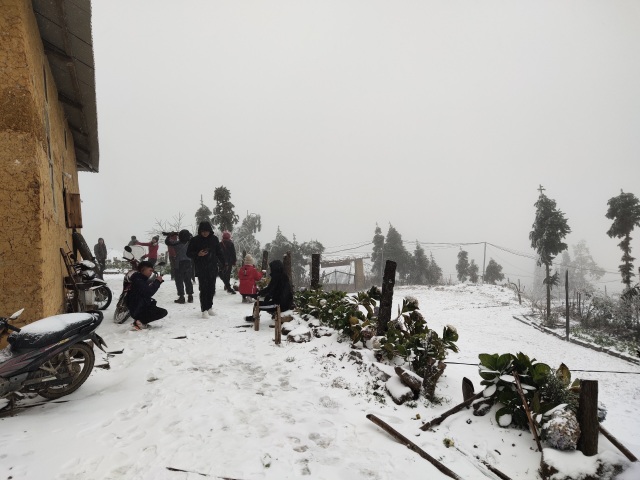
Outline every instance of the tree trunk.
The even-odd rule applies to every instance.
[[[441,361],[437,361],[433,358],[429,358],[427,367],[425,367],[423,374],[423,386],[425,393],[425,397],[430,400],[433,400],[435,396],[435,390],[437,382],[447,365]]]
[[[547,326],[548,324],[550,319],[551,301],[551,295],[550,272],[550,268],[548,264],[545,265],[546,269],[546,283],[547,297],[546,320]]]

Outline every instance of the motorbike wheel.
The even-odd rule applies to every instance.
[[[114,314],[114,323],[121,324],[125,322],[129,318],[130,314],[129,310],[126,304],[126,295],[121,295],[121,296],[117,303]]]
[[[78,251],[81,255],[83,260],[87,260],[95,262],[94,257],[90,249],[81,233],[77,232],[72,232],[72,240],[74,249]]]
[[[99,310],[106,310],[110,304],[112,300],[112,293],[107,285],[103,285],[95,290],[95,303],[98,307]]]
[[[54,386],[38,391],[38,394],[47,399],[56,399],[69,394],[75,391],[85,382],[92,370],[95,362],[95,355],[92,347],[83,342],[79,342],[69,348],[50,361],[51,366],[55,369],[56,373],[66,373],[70,367],[73,380],[69,384],[58,386]],[[67,363],[66,354],[68,353],[70,361],[69,366]]]

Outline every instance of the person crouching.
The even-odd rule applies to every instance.
[[[149,279],[154,271],[152,262],[146,261],[141,261],[138,266],[137,271],[131,277],[131,288],[127,296],[127,303],[131,316],[134,320],[133,325],[134,329],[139,330],[146,328],[149,323],[164,318],[167,314],[167,310],[156,306],[156,300],[152,298],[164,280],[161,275],[157,275],[153,282],[149,283]]]

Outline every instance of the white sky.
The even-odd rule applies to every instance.
[[[181,211],[190,225],[202,194],[211,209],[214,188],[226,185],[241,218],[247,211],[263,215],[262,244],[273,240],[278,225],[288,238],[322,241],[329,252],[371,241],[377,221],[385,234],[391,222],[407,241],[440,242],[489,242],[532,255],[528,237],[540,183],[566,215],[573,232],[566,240],[571,246],[584,238],[599,266],[616,273],[621,254],[616,239],[608,238],[607,200],[625,190],[640,196],[640,4],[635,1],[393,1],[238,1],[96,0],[92,1],[100,141],[100,174],[80,174],[85,238],[92,246],[101,235],[110,248],[121,248],[133,233],[144,239],[157,219],[170,219]],[[511,278],[532,276],[529,262],[489,247],[487,255],[496,259]],[[445,274],[455,273],[456,248],[434,252]],[[481,266],[482,247],[466,248]],[[608,275],[608,288],[619,287],[619,276]],[[640,231],[631,244],[640,258]],[[344,253],[368,254],[369,246]]]

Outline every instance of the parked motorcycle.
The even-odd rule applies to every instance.
[[[88,260],[84,260],[77,262],[74,255],[70,252],[66,252],[61,248],[60,250],[69,275],[64,280],[64,284],[67,291],[67,296],[68,312],[80,312],[94,310],[94,309],[105,310],[110,304],[112,300],[112,293],[105,281],[97,277],[94,270],[95,264]]]
[[[74,392],[85,382],[92,370],[95,362],[94,345],[103,350],[107,346],[101,337],[95,332],[103,318],[102,312],[97,311],[56,315],[36,321],[22,328],[17,328],[9,322],[18,318],[23,309],[6,318],[0,316],[0,337],[9,330],[14,331],[8,337],[9,346],[0,351],[0,409],[14,407],[16,400],[22,398],[24,393],[35,392],[47,399],[56,399]]]
[[[145,254],[145,249],[137,245],[132,246],[126,246],[123,255],[123,259],[130,263],[131,269],[124,275],[123,284],[123,289],[115,308],[113,319],[114,323],[121,324],[125,322],[130,317],[130,313],[128,308],[126,299],[131,287],[131,277],[137,270],[139,262],[141,261]],[[149,279],[149,283],[154,281],[156,273],[155,270]],[[164,266],[166,262],[160,262],[156,264],[157,267]]]

